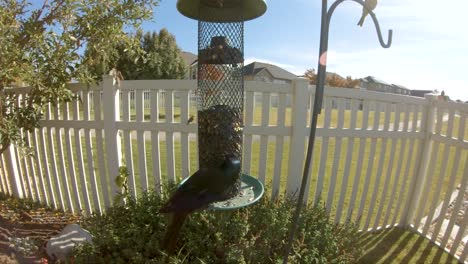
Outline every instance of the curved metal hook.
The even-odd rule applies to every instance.
[[[361,5],[368,10],[368,11],[372,18],[377,31],[378,37],[380,44],[383,48],[388,48],[391,46],[392,42],[393,31],[390,29],[388,32],[388,38],[387,43],[384,42],[381,31],[379,23],[374,12],[373,11],[368,9],[367,8],[363,0],[349,0],[355,2]],[[327,14],[327,28],[329,27],[331,18],[333,13],[338,5],[347,0],[338,0],[332,4]]]

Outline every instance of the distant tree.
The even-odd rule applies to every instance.
[[[122,73],[124,79],[138,80],[145,79],[182,79],[185,75],[185,65],[181,56],[181,52],[173,35],[169,33],[166,29],[162,29],[159,33],[153,32],[146,32],[138,31],[130,37],[140,46],[143,53],[138,53],[129,49],[127,43],[121,41],[116,43],[103,53],[96,53],[95,50],[86,50],[85,55],[92,62],[89,69],[94,75],[99,76],[107,73],[114,68]]]
[[[73,93],[68,89],[66,84],[73,80],[86,83],[95,82],[94,76],[89,71],[90,58],[83,57],[82,49],[86,46],[89,51],[96,54],[109,49],[115,42],[124,43],[127,49],[139,54],[140,47],[124,32],[137,30],[143,20],[152,19],[152,10],[160,0],[35,0],[0,0],[0,155],[12,144],[22,145],[25,141],[20,131],[30,131],[39,126],[43,106],[49,102],[55,104],[73,99]],[[17,104],[19,98],[11,90],[17,84],[24,84],[31,87],[30,92],[22,98],[22,104]]]
[[[359,79],[354,79],[349,76],[345,78],[342,78],[337,75],[334,74],[330,76],[327,76],[325,81],[325,85],[334,87],[355,88],[359,85]],[[316,85],[317,81],[317,74],[315,73],[315,69],[308,69],[304,74],[304,76],[308,79],[310,84]]]

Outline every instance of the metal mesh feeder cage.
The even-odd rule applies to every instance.
[[[266,3],[262,0],[178,0],[177,5],[178,10],[185,16],[198,20],[198,85],[196,89],[198,113],[198,130],[199,164],[200,168],[211,168],[221,166],[226,156],[232,156],[242,161],[242,146],[244,83],[243,73],[244,59],[244,21],[251,20],[264,14],[266,10]],[[225,196],[226,200],[211,205],[212,209],[225,210],[246,206],[257,201],[263,194],[263,185],[253,177],[240,173],[239,179],[227,192]]]

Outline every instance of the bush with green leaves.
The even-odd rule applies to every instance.
[[[127,33],[137,32],[143,22],[153,17],[153,8],[159,4],[159,0],[12,0],[0,0],[0,155],[12,144],[23,146],[27,145],[27,139],[21,132],[32,131],[37,128],[42,117],[43,107],[50,103],[54,105],[72,100],[74,95],[66,84],[71,82],[92,83],[102,77],[93,75],[89,68],[96,63],[82,53],[84,48],[94,54],[102,54],[113,48],[116,42],[124,45],[131,53],[143,56],[144,52],[138,42]],[[30,86],[29,93],[21,95],[21,101],[14,92],[17,86]]]
[[[287,198],[274,201],[264,198],[255,205],[231,212],[221,212],[205,211],[193,213],[186,221],[180,233],[175,256],[169,258],[160,250],[167,224],[168,216],[157,213],[163,202],[156,193],[145,194],[136,201],[131,199],[124,205],[111,208],[103,215],[96,215],[86,220],[84,226],[93,234],[93,245],[83,245],[74,251],[74,263],[281,263],[285,249],[295,203]],[[361,254],[358,244],[357,229],[351,224],[335,224],[330,220],[322,206],[304,208],[296,239],[289,259],[290,263],[354,263]]]

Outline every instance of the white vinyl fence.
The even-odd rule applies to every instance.
[[[444,101],[434,96],[419,98],[393,94],[326,87],[325,92],[324,107],[320,116],[307,195],[308,202],[325,204],[330,214],[336,222],[353,221],[363,230],[374,230],[396,226],[409,228],[427,237],[464,262],[468,249],[465,245],[468,238],[466,207],[468,203],[468,105]],[[192,115],[196,116],[195,94],[196,81],[172,80],[123,81],[118,85],[107,75],[99,86],[69,85],[80,99],[66,104],[46,107],[41,129],[27,134],[28,142],[34,151],[32,156],[26,156],[13,146],[1,157],[0,192],[21,197],[27,197],[58,208],[76,213],[102,212],[113,203],[113,196],[119,191],[114,182],[119,166],[125,165],[130,173],[129,185],[131,195],[138,197],[143,191],[151,189],[160,192],[167,183],[179,181],[197,170],[197,123],[186,123]],[[299,188],[309,131],[309,117],[315,89],[302,79],[296,79],[292,85],[246,81],[245,96],[243,171],[263,181],[271,198],[287,193],[294,194]],[[14,91],[21,94],[28,93],[29,88],[19,88]]]

